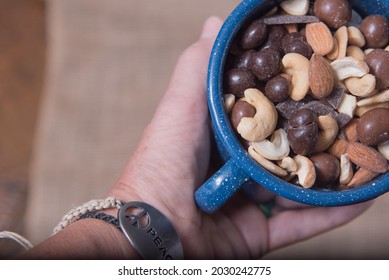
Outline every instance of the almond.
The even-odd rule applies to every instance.
[[[326,97],[331,94],[334,86],[334,75],[331,67],[327,60],[321,56],[314,53],[311,58],[309,66],[309,85],[313,95],[316,99],[320,99]]]
[[[340,159],[341,155],[347,153],[348,147],[348,143],[346,140],[342,139],[338,139],[334,141],[334,142],[329,148],[327,151],[329,153]]]
[[[362,168],[364,168],[374,172],[381,173],[385,173],[388,169],[388,164],[386,160],[378,151],[371,147],[362,144],[357,142],[349,143],[348,152],[350,160],[354,163]]]
[[[330,30],[327,26],[327,25],[322,22],[317,22],[319,23],[310,23],[306,25],[306,35],[307,41],[312,48],[314,52],[322,56],[326,55],[332,51],[334,46],[333,37]]]
[[[354,119],[350,121],[343,129],[344,132],[348,141],[353,142],[357,142],[358,140],[358,136],[356,128],[358,123],[358,119]]]
[[[357,171],[356,171],[352,179],[347,185],[348,188],[356,187],[369,182],[374,179],[379,175],[379,173],[363,168],[361,168]]]

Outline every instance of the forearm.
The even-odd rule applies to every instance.
[[[23,254],[18,258],[29,259],[138,259],[139,255],[135,251],[127,240],[122,232],[109,223],[100,220],[90,219],[83,219],[71,224],[60,232]]]

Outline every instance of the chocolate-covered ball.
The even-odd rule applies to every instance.
[[[278,74],[281,68],[281,58],[279,52],[269,48],[264,50],[260,51],[253,55],[252,59],[251,70],[258,80],[266,81]]]
[[[339,178],[340,174],[340,163],[338,159],[334,156],[330,154],[326,153],[320,153],[312,156],[310,158],[315,167],[316,175],[316,179],[315,184],[320,187],[321,186],[328,186],[337,182]]]
[[[307,43],[306,38],[302,33],[298,32],[293,32],[288,34],[287,34],[283,37],[282,42],[282,47],[284,54],[291,53],[298,53],[304,56],[309,59],[312,55],[313,51],[311,46]]]
[[[235,57],[234,64],[235,68],[244,68],[251,69],[252,57],[256,52],[255,50],[247,50],[240,55]]]
[[[246,50],[248,49],[252,49],[257,47],[266,39],[267,33],[267,25],[261,20],[255,20],[243,31],[241,35],[240,44],[241,48]]]
[[[367,43],[367,47],[372,48],[381,48],[385,47],[389,42],[389,23],[385,16],[374,14],[375,15],[370,15],[363,19],[360,26],[360,29],[363,34],[365,38]]]
[[[313,53],[312,47],[306,42],[302,41],[296,41],[286,46],[283,50],[285,54],[290,53],[296,53],[300,54],[308,59],[310,59]]]
[[[282,40],[282,48],[286,48],[289,45],[295,41],[306,41],[306,37],[302,34],[299,32],[292,32],[285,35]]]
[[[375,108],[365,113],[359,120],[356,128],[359,141],[362,143],[369,146],[381,144],[389,140],[389,108]]]
[[[237,69],[239,68],[235,68],[228,71],[225,76],[225,82],[224,80],[225,87],[225,91],[228,93],[234,94],[235,96],[240,97],[244,96],[244,91],[249,88],[254,88],[256,85],[255,77],[254,76],[249,70],[243,68]]]
[[[252,118],[256,113],[256,109],[251,105],[247,102],[242,100],[238,100],[240,101],[236,102],[231,112],[231,122],[234,129],[237,130],[237,128],[240,122],[243,117],[247,117]]]
[[[300,109],[292,113],[288,121],[289,127],[287,134],[288,141],[291,147],[295,153],[303,156],[312,154],[314,151],[317,143],[318,135],[317,115],[308,109]]]
[[[268,27],[268,35],[264,43],[260,46],[260,50],[271,49],[272,49],[278,52],[282,55],[282,40],[287,33],[288,35],[288,33],[284,26],[280,25],[272,25]]]
[[[281,102],[285,100],[289,97],[290,93],[290,86],[289,81],[285,78],[281,76],[276,76],[267,82],[265,88],[265,94],[268,98],[270,100],[273,102]]]
[[[322,21],[328,25],[331,28],[337,29],[349,22],[352,14],[352,10],[347,0],[316,0],[314,3],[314,15],[318,17]]]
[[[368,65],[370,69],[370,73],[374,75],[376,78],[376,88],[379,89],[383,89],[389,87],[389,51],[385,51],[384,49],[376,49],[368,53],[365,57],[365,61]]]

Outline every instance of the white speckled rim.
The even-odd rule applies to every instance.
[[[268,189],[281,196],[302,203],[319,206],[338,206],[358,203],[372,199],[389,191],[389,173],[381,176],[372,182],[350,190],[338,191],[314,189],[304,189],[284,181],[262,168],[249,156],[239,142],[229,122],[223,103],[222,75],[229,46],[240,27],[253,16],[262,14],[274,7],[276,1],[258,0],[244,0],[230,15],[226,20],[216,40],[211,54],[208,72],[208,103],[216,142],[222,157],[226,160],[226,164],[213,176],[199,188],[195,195],[196,202],[203,211],[214,212],[243,184],[251,179]],[[389,17],[389,0],[381,1],[351,1],[354,9],[363,14],[379,13]]]

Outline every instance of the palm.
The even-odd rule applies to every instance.
[[[202,38],[182,55],[177,65],[169,87],[142,139],[135,153],[126,167],[118,184],[112,189],[111,194],[126,199],[138,198],[158,208],[172,221],[179,234],[185,249],[186,256],[190,258],[257,258],[269,251],[307,238],[345,223],[358,215],[367,208],[367,204],[338,208],[311,208],[277,197],[273,216],[267,220],[256,204],[248,201],[242,196],[236,196],[219,211],[213,214],[206,214],[200,211],[195,204],[193,197],[196,188],[200,186],[204,180],[208,166],[210,151],[209,123],[205,93],[207,66],[211,47],[215,36],[220,27],[221,21],[213,19],[205,25]]]

